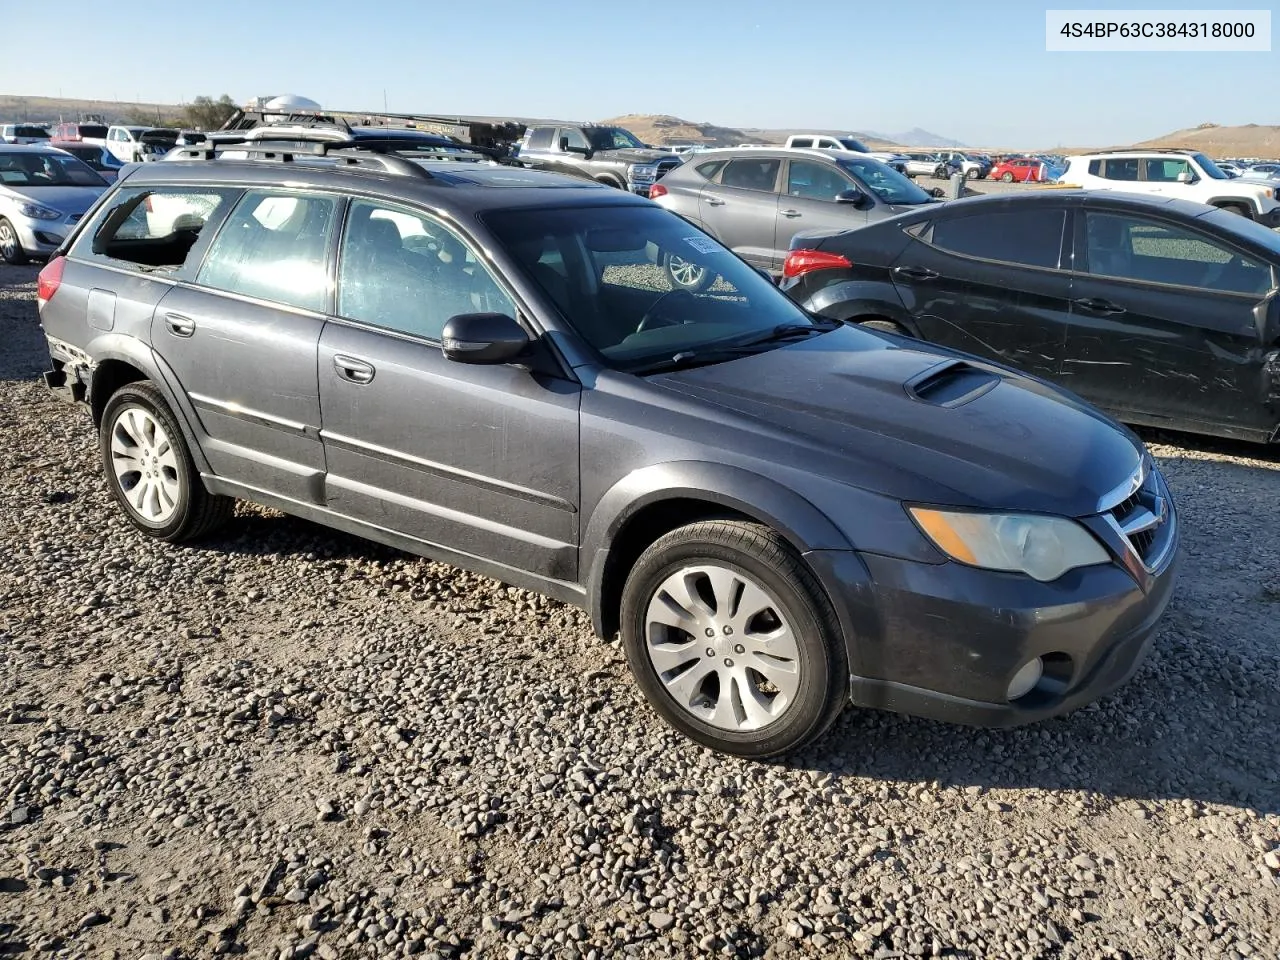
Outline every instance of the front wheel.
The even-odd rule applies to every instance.
[[[234,509],[234,499],[208,493],[201,482],[179,426],[164,399],[152,383],[144,380],[126,384],[108,400],[101,419],[100,452],[109,489],[131,523],[149,535],[172,543],[198,538],[225,522]]]
[[[1011,172],[1006,171],[1006,172],[1002,174],[1000,178],[1002,182],[1009,183],[1013,182],[1015,178],[1014,174]]]
[[[8,220],[0,218],[0,258],[10,265],[22,265],[28,263],[29,259],[22,247],[15,229]]]
[[[911,337],[910,332],[899,324],[891,320],[878,318],[860,321],[859,325],[870,329],[905,337]]]
[[[667,254],[664,261],[664,270],[673,288],[693,293],[699,293],[711,286],[715,279],[715,274],[708,268],[691,260],[687,260],[674,254]]]
[[[631,671],[649,702],[672,727],[691,739],[719,752],[754,758],[773,757],[799,749],[822,735],[835,720],[848,698],[848,666],[835,613],[811,571],[793,548],[768,528],[750,522],[717,520],[695,523],[662,536],[643,553],[629,575],[622,597],[622,640]]]

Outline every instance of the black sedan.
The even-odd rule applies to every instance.
[[[1280,441],[1280,234],[1242,217],[1194,202],[1110,192],[1055,191],[1032,195],[974,198],[936,205],[854,231],[796,237],[784,265],[783,289],[812,312],[942,344],[1013,366],[1068,387],[1126,422],[1257,441]]]

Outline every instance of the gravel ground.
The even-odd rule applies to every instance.
[[[824,742],[784,764],[749,763],[709,754],[662,728],[629,681],[618,646],[593,640],[583,613],[513,588],[246,505],[219,538],[197,547],[171,548],[135,534],[108,502],[87,418],[43,393],[32,268],[0,267],[0,551],[0,955],[180,958],[230,953],[261,957],[949,956],[979,958],[1280,957],[1280,457],[1252,447],[1167,438],[1153,447],[1182,505],[1184,577],[1149,660],[1131,683],[1104,702],[1030,729],[986,732],[850,709]]]

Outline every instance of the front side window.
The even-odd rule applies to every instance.
[[[232,292],[314,311],[326,309],[328,289],[326,261],[337,201],[330,197],[296,194],[281,191],[257,190],[245,194],[218,233],[197,276],[198,283]]]
[[[17,188],[42,188],[107,186],[106,181],[78,158],[63,153],[45,152],[0,152],[0,185]]]
[[[1153,158],[1146,160],[1146,180],[1152,182],[1177,182],[1180,174],[1189,172],[1189,165],[1187,160],[1180,158]]]
[[[850,189],[851,183],[833,166],[805,160],[792,160],[789,164],[786,194],[791,197],[834,202],[836,196],[843,191]]]
[[[772,192],[775,188],[781,163],[779,159],[761,158],[743,158],[731,160],[726,166],[721,175],[721,185],[759,191]]]
[[[1039,267],[1058,268],[1065,216],[1064,210],[1022,211],[982,214],[939,219],[933,226],[930,241],[933,245],[949,251],[983,259]]]
[[[589,128],[588,133],[590,137],[592,148],[596,150],[605,150],[639,148],[644,148],[644,144],[629,131],[623,128],[613,127],[600,127],[598,128]]]
[[[913,205],[931,202],[931,196],[911,180],[891,167],[872,158],[849,158],[843,157],[837,160],[838,166],[850,173],[874,195],[881,201],[888,204]]]
[[[726,358],[723,352],[773,331],[780,325],[818,326],[814,321],[772,283],[717,242],[677,216],[655,206],[622,205],[551,210],[497,210],[481,216],[519,267],[545,294],[568,323],[611,367],[636,372],[684,354],[686,362],[716,362]],[[675,286],[665,265],[678,266],[682,286]]]
[[[413,211],[363,200],[352,203],[342,242],[338,284],[338,313],[343,317],[406,334],[439,341],[449,318],[462,314],[500,313],[516,317],[516,306],[491,273],[455,232],[426,216]]]
[[[564,142],[564,146],[571,150],[575,148],[586,149],[590,146],[580,130],[576,128],[560,128],[559,131],[558,143]]]
[[[113,202],[99,214],[96,226],[82,234],[73,252],[76,256],[90,254],[153,270],[171,270],[183,267],[206,224],[234,192],[228,189],[163,187],[151,189],[126,189],[117,193]]]
[[[1088,212],[1086,216],[1086,236],[1088,272],[1100,276],[1194,287],[1212,291],[1262,296],[1273,286],[1270,266],[1242,254],[1201,234],[1159,221],[1131,215]]]
[[[541,127],[533,130],[529,137],[528,144],[528,149],[549,149],[552,143],[554,129],[550,127]]]

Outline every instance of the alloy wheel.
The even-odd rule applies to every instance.
[[[181,505],[184,493],[179,474],[177,452],[164,428],[149,411],[139,406],[130,405],[120,409],[116,415],[110,431],[111,466],[120,489],[129,507],[143,520],[150,524],[163,525],[173,517]]]
[[[713,563],[683,567],[666,578],[652,595],[646,612],[645,650],[666,693],[683,711],[716,728],[736,732],[757,730],[779,719],[794,702],[800,683],[800,647],[780,604],[756,580],[736,570]]]
[[[669,258],[669,266],[672,277],[679,285],[686,287],[694,287],[700,285],[704,280],[707,268],[672,254]]]

